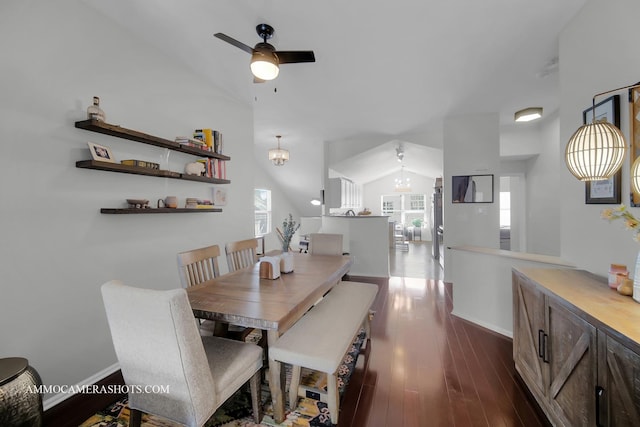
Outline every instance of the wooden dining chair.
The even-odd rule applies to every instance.
[[[218,260],[221,252],[218,245],[214,245],[205,247],[179,253],[177,257],[181,283],[184,288],[198,284],[212,279],[220,275]],[[245,341],[246,337],[255,329],[209,320],[199,319],[200,325],[200,330],[206,334],[225,337],[241,341]]]
[[[177,258],[180,279],[181,283],[184,288],[201,283],[219,276],[220,272],[219,268],[218,259],[220,255],[220,249],[218,245],[214,245],[178,253]],[[222,336],[227,335],[227,325],[210,320],[198,319],[201,331],[207,334]]]
[[[229,273],[240,269],[252,266],[258,262],[257,250],[258,244],[258,239],[253,238],[239,241],[230,242],[225,245],[225,250]],[[230,324],[230,334],[235,334],[234,339],[239,335],[246,334],[245,337],[255,329],[247,328],[242,332],[238,331],[238,332],[233,331],[233,328]],[[262,330],[262,336],[257,344],[265,348],[267,341],[266,331]]]
[[[226,243],[225,248],[226,256],[229,272],[231,272],[254,265],[258,261],[257,254],[258,240],[254,238],[250,239]]]
[[[188,426],[199,427],[204,425],[218,407],[246,383],[250,384],[255,423],[260,423],[262,416],[260,401],[260,381],[263,362],[263,350],[254,344],[241,342],[213,336],[199,336],[185,289],[157,290],[127,286],[116,279],[102,285],[101,291],[114,347],[125,384],[132,387],[147,387],[145,393],[129,392],[130,426],[140,426],[143,412],[163,417]],[[166,391],[154,391],[158,385],[166,386]]]

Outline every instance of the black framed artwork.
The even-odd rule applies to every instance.
[[[585,182],[585,204],[617,204],[621,203],[621,180],[622,172],[620,169],[615,175],[606,180]],[[619,128],[620,126],[620,95],[615,95],[606,99],[592,107],[583,111],[583,124],[591,123],[595,116],[596,121],[605,120]]]

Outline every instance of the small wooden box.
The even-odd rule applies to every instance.
[[[268,261],[261,261],[259,267],[259,272],[260,278],[274,280],[280,277],[279,264]]]

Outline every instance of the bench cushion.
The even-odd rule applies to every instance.
[[[378,288],[375,284],[352,282],[346,281],[334,286],[328,294],[277,340],[275,344],[269,347],[269,358],[274,360],[308,368],[332,374],[336,371],[365,318],[377,294]]]

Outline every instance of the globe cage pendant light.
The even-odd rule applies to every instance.
[[[580,127],[571,137],[565,151],[565,161],[570,172],[581,181],[590,181],[605,180],[611,177],[621,168],[627,149],[623,134],[616,126],[605,121],[596,121]]]
[[[277,141],[278,141],[277,148],[270,149],[268,153],[268,158],[272,161],[274,165],[279,166],[284,165],[286,161],[288,161],[290,157],[289,154],[289,150],[281,149],[280,145],[280,141],[281,135],[276,135]]]
[[[621,168],[628,148],[622,132],[614,125],[604,120],[599,121],[595,120],[595,99],[599,96],[621,90],[639,87],[640,84],[635,84],[597,94],[593,97],[592,122],[582,126],[571,136],[565,150],[565,162],[570,172],[578,179],[582,181],[593,181],[609,179]],[[636,182],[636,177],[632,174],[632,180]]]
[[[640,194],[640,156],[635,159],[635,160],[632,165],[631,170],[631,174],[630,172],[632,183],[632,191],[637,194]]]

